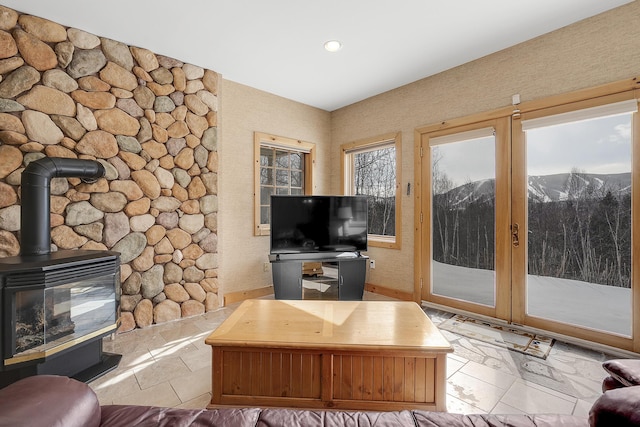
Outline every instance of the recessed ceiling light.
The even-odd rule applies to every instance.
[[[324,43],[324,47],[327,51],[331,52],[335,52],[339,51],[342,47],[342,43],[340,41],[336,40],[330,40]]]

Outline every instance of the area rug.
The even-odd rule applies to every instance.
[[[554,340],[551,338],[510,328],[507,326],[498,325],[461,315],[456,315],[438,324],[438,327],[453,333],[484,342],[492,344],[531,356],[546,359],[552,347]]]

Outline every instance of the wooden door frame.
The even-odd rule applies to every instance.
[[[512,323],[555,332],[564,335],[636,352],[640,351],[640,315],[636,315],[640,307],[640,227],[632,227],[632,294],[631,323],[632,335],[627,337],[552,320],[528,315],[526,309],[527,235],[528,237],[527,213],[526,141],[522,129],[521,120],[548,116],[637,98],[637,93],[633,90],[610,93],[556,105],[542,106],[517,116],[512,119],[512,169],[513,173],[512,182],[513,187],[512,206],[513,223],[519,223],[521,245],[513,249],[512,264]],[[633,131],[632,152],[632,219],[640,214],[640,141],[640,120],[635,112],[632,122]]]
[[[451,133],[453,129],[502,118],[509,118],[511,145],[513,150],[511,163],[515,171],[509,181],[509,185],[516,185],[523,180],[522,175],[526,173],[523,167],[524,151],[520,119],[522,115],[544,115],[550,111],[555,113],[602,104],[606,96],[609,100],[640,99],[640,76],[568,93],[552,96],[466,117],[454,119],[416,128],[414,136],[414,300],[422,301],[423,289],[429,287],[430,267],[427,262],[431,257],[429,226],[431,222],[430,215],[431,186],[430,181],[430,156],[426,154],[430,137]],[[489,316],[538,329],[551,331],[557,334],[603,344],[640,353],[640,227],[633,227],[632,238],[632,336],[628,338],[525,315],[526,308],[525,289],[521,278],[511,277],[510,310],[502,312],[500,317],[496,315]],[[510,272],[521,271],[526,260],[526,237],[523,242],[522,235],[526,236],[526,226],[522,228],[526,191],[510,188],[511,198],[510,214],[512,222],[520,222],[520,246],[511,251]],[[632,149],[634,153],[632,167],[634,174],[632,186],[632,218],[640,215],[640,112],[633,116],[633,134]]]
[[[414,258],[415,267],[416,300],[424,299],[428,301],[483,315],[508,321],[511,316],[510,309],[510,257],[511,235],[509,226],[511,221],[510,184],[510,116],[512,109],[503,109],[490,115],[485,114],[472,117],[463,122],[459,120],[416,129],[415,136],[415,162],[416,184],[414,212],[416,220]],[[496,254],[495,275],[496,273],[495,306],[491,307],[474,303],[431,294],[431,226],[431,161],[430,138],[480,129],[494,127],[496,134],[495,146],[496,166],[495,248]],[[504,260],[498,263],[498,259]]]

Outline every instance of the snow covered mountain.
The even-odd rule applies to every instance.
[[[528,181],[529,198],[535,198],[543,202],[568,200],[571,194],[574,198],[578,198],[586,194],[595,197],[603,197],[609,190],[615,195],[620,195],[630,193],[631,189],[631,173],[607,174],[568,173],[560,174],[540,176],[529,176]]]
[[[544,202],[569,200],[571,194],[574,199],[583,196],[602,197],[609,191],[616,195],[631,193],[631,173],[611,174],[564,173],[549,175],[528,177],[528,189],[529,197]],[[454,206],[464,203],[494,199],[495,185],[494,179],[488,179],[467,183],[434,197],[447,199],[450,206]]]

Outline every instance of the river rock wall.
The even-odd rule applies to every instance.
[[[51,224],[52,248],[112,250],[121,252],[120,332],[199,314],[219,307],[217,273],[218,152],[217,147],[218,73],[135,47],[0,6],[0,258],[19,254],[20,200],[21,173],[29,162],[47,156],[97,160],[105,166],[107,176],[94,183],[82,183],[78,178],[54,178],[51,183]]]

